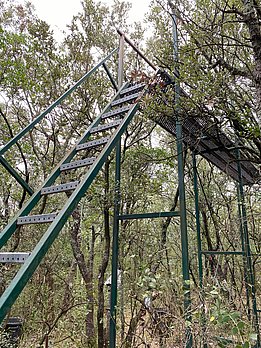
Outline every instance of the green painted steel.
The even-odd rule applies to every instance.
[[[199,283],[201,291],[201,297],[203,304],[201,312],[201,323],[203,344],[203,348],[207,348],[208,346],[206,340],[206,318],[205,307],[204,303],[205,297],[203,285],[203,268],[202,251],[201,232],[200,223],[199,200],[198,183],[198,179],[196,156],[195,152],[193,150],[192,154],[193,172],[194,199],[195,205],[196,226],[197,236],[198,263]]]
[[[111,275],[112,281],[111,286],[110,309],[109,341],[109,348],[116,348],[116,319],[117,311],[116,312],[117,301],[118,272],[118,270],[119,232],[119,222],[118,218],[120,207],[120,201],[121,197],[120,193],[121,167],[121,137],[119,137],[116,147],[115,179],[115,190],[114,205],[113,228],[112,257],[112,270]],[[120,89],[123,83],[124,65],[124,35],[121,35],[119,41],[118,71],[118,88]]]
[[[16,180],[27,192],[29,195],[33,195],[34,191],[33,190],[29,185],[15,170],[5,159],[5,158],[0,155],[0,162],[5,168]]]
[[[119,220],[123,220],[140,219],[159,218],[170,217],[178,217],[180,216],[180,212],[178,211],[171,211],[169,212],[161,212],[147,213],[135,214],[119,215],[118,218]]]
[[[90,135],[90,130],[94,127],[98,125],[102,118],[101,118],[103,113],[107,112],[110,107],[110,103],[108,103],[100,115],[96,118],[76,144],[74,148],[68,152],[65,156],[55,168],[43,184],[33,195],[26,203],[22,208],[15,216],[1,233],[0,236],[0,248],[2,248],[12,235],[15,231],[17,227],[17,220],[19,217],[28,215],[32,209],[36,206],[41,197],[41,190],[46,187],[51,186],[60,174],[60,167],[62,164],[70,162],[77,152],[76,147],[86,141]],[[118,97],[121,90],[120,89],[116,95],[111,99],[114,100]],[[122,87],[123,90],[127,85],[127,84]]]
[[[243,182],[241,166],[240,157],[240,151],[241,150],[237,149],[237,159],[239,182],[238,187],[240,212],[241,212],[243,232],[243,238],[245,251],[247,270],[248,282],[247,287],[249,284],[249,292],[251,296],[252,301],[253,321],[253,327],[257,335],[257,339],[256,348],[261,348],[261,341],[259,325],[259,321],[257,309],[256,291],[254,275],[252,259],[248,227],[246,207],[245,202],[245,198],[243,186]]]
[[[28,281],[32,276],[37,267],[58,235],[60,231],[83,196],[95,178],[108,156],[119,140],[120,137],[126,129],[131,120],[139,107],[139,104],[135,104],[124,118],[114,135],[101,152],[94,163],[84,177],[79,185],[75,190],[67,201],[62,209],[40,240],[31,254],[12,281],[10,285],[3,294],[0,300],[0,322],[1,322],[21,292]],[[39,191],[33,197],[40,194]]]
[[[251,315],[250,298],[249,279],[248,274],[247,260],[245,250],[245,242],[244,233],[243,222],[241,204],[240,192],[239,187],[240,183],[237,183],[237,196],[238,208],[239,224],[241,243],[242,250],[243,256],[243,260],[244,276],[244,280],[246,295],[246,303],[248,319],[250,322],[251,318]]]
[[[116,348],[116,320],[117,312],[116,308],[117,304],[117,297],[118,275],[118,265],[119,243],[119,221],[118,217],[120,208],[120,201],[121,197],[120,193],[121,173],[121,141],[119,141],[116,146],[116,152],[115,185],[115,199],[114,206],[113,229],[112,256],[112,272],[111,276],[112,276],[111,288],[110,311],[110,335],[109,348]]]
[[[182,260],[183,285],[184,291],[184,316],[186,324],[185,348],[192,348],[193,345],[190,324],[188,324],[192,322],[191,311],[190,279],[189,272],[188,238],[187,231],[186,199],[185,196],[184,171],[183,143],[182,141],[183,137],[182,132],[182,121],[179,115],[179,100],[181,92],[180,84],[178,79],[176,79],[175,84],[175,98],[174,103],[177,114],[176,127],[177,156],[178,166],[179,197],[180,207],[180,228],[181,238]],[[179,77],[178,61],[179,63],[178,44],[178,31],[177,27],[176,16],[174,12],[172,13],[173,27],[173,37],[174,57],[174,61],[176,65],[175,70],[175,75]]]
[[[176,124],[177,144],[177,148],[178,156],[177,154],[178,164],[179,193],[180,211],[180,229],[181,237],[182,259],[182,271],[183,277],[184,299],[184,313],[186,322],[188,323],[192,321],[191,312],[190,281],[189,270],[188,240],[187,229],[186,202],[185,197],[184,172],[184,160],[183,155],[182,132],[182,124],[180,120],[177,120]],[[190,326],[191,325],[187,324],[186,331],[186,339],[185,348],[192,348],[192,336]]]
[[[244,255],[244,252],[240,251],[202,251],[202,254],[207,255]]]
[[[197,173],[196,153],[193,151],[192,155],[193,167],[193,174],[194,194],[195,207],[196,225],[197,234],[198,254],[198,264],[199,280],[200,286],[202,289],[203,283],[203,272],[202,251],[201,232],[200,223],[199,202],[198,186]]]
[[[22,130],[14,137],[4,146],[0,149],[0,156],[2,155],[13,145],[33,128],[37,124],[49,113],[67,97],[77,88],[88,78],[95,72],[96,72],[99,67],[111,57],[114,53],[118,51],[118,48],[116,48],[110,53],[80,79],[70,88],[52,104],[42,113],[37,117],[26,127]]]
[[[116,91],[118,91],[118,87],[109,69],[105,63],[103,63],[103,66],[113,86]]]

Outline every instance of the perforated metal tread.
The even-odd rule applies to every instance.
[[[102,119],[108,118],[114,116],[118,115],[127,111],[133,106],[131,105],[127,105],[122,107],[121,107],[113,110],[102,115]]]
[[[56,217],[58,213],[51,213],[53,214],[49,214],[35,215],[19,217],[17,220],[17,225],[32,224],[49,223],[53,221]]]
[[[110,136],[98,139],[81,144],[76,146],[76,151],[79,151],[92,148],[98,146],[105,144],[109,141],[110,137],[108,137]]]
[[[41,194],[44,195],[57,193],[62,192],[64,192],[75,189],[79,183],[79,181],[74,181],[76,182],[71,182],[63,184],[46,187],[41,190]]]
[[[66,163],[60,166],[60,170],[63,171],[70,170],[81,167],[93,164],[95,162],[96,158],[97,157],[91,157],[89,158],[88,158],[72,162]]]
[[[132,100],[137,99],[140,95],[140,91],[139,93],[135,93],[122,98],[116,100],[111,103],[111,106],[114,106],[119,105]]]
[[[105,124],[95,127],[93,127],[90,131],[91,134],[96,133],[98,132],[107,130],[118,126],[122,121],[123,120],[118,120],[111,122],[107,124]]]
[[[134,85],[125,89],[120,92],[121,95],[123,95],[133,91],[138,90],[145,87],[146,85],[146,83],[140,83],[135,85]]]
[[[30,253],[26,252],[1,252],[0,255],[0,263],[18,263],[20,264],[25,262],[28,257],[29,257]]]

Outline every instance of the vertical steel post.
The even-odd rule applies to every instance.
[[[182,248],[182,269],[183,277],[184,299],[184,315],[186,323],[186,329],[185,348],[192,348],[192,338],[191,329],[189,323],[192,321],[191,316],[190,280],[189,273],[188,240],[187,229],[186,203],[185,198],[184,171],[183,147],[182,134],[182,121],[179,114],[179,108],[180,86],[179,81],[175,80],[175,109],[177,113],[176,130],[178,169],[179,191],[180,215],[181,246]],[[173,11],[172,15],[173,25],[173,36],[174,56],[174,60],[176,64],[175,70],[177,76],[179,76],[178,65],[179,56],[178,55],[178,34],[176,17]]]
[[[119,52],[118,69],[118,89],[122,86],[123,82],[123,77],[124,71],[123,67],[124,61],[124,48],[125,38],[123,34],[120,36],[119,45]]]
[[[253,319],[252,321],[253,327],[257,335],[257,341],[256,348],[260,348],[261,346],[258,315],[256,296],[255,281],[254,277],[252,259],[248,228],[247,217],[244,192],[241,166],[240,157],[240,151],[241,150],[237,149],[237,156],[238,162],[237,160],[238,172],[239,182],[238,186],[239,202],[241,215],[242,219],[241,221],[243,229],[243,237],[245,250],[244,251],[244,257],[246,257],[247,275],[249,290],[250,290],[252,303]]]
[[[120,205],[120,194],[121,154],[121,138],[116,146],[115,181],[115,193],[114,206],[113,229],[112,256],[112,275],[111,290],[110,313],[110,333],[109,348],[116,348],[116,318],[117,296],[118,274],[118,264],[119,242],[119,218],[118,220]],[[122,87],[123,81],[123,72],[124,50],[124,35],[120,36],[119,50],[118,73],[118,88]]]
[[[195,151],[192,152],[193,170],[193,174],[194,194],[195,208],[196,224],[197,238],[198,260],[198,264],[199,282],[201,291],[200,295],[204,305],[204,300],[203,279],[203,271],[202,250],[201,234],[200,223],[199,202],[198,186],[197,171],[197,167],[196,156]],[[203,348],[207,348],[208,346],[205,340],[206,324],[205,309],[203,304],[201,326],[202,324],[203,344]]]
[[[249,322],[251,319],[250,297],[249,293],[250,291],[249,285],[247,259],[245,249],[246,251],[245,245],[245,241],[243,223],[241,201],[240,188],[239,190],[240,183],[237,183],[237,195],[238,209],[239,223],[240,233],[241,243],[241,247],[243,254],[243,261],[244,275],[244,279],[246,294],[247,315]]]

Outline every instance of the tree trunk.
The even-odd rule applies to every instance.
[[[92,249],[93,245],[91,246],[89,261],[87,265],[84,255],[81,249],[81,244],[80,227],[81,217],[79,207],[73,212],[72,216],[74,221],[71,230],[71,242],[73,253],[81,274],[85,284],[86,291],[87,311],[85,320],[86,330],[86,341],[87,347],[91,348],[95,347],[95,340],[94,317],[94,309],[93,286],[93,260],[94,254]],[[92,244],[93,244],[93,237],[92,235]],[[92,234],[95,232],[92,229]]]

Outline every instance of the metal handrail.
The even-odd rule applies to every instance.
[[[27,126],[23,129],[5,145],[0,149],[0,156],[1,156],[20,139],[26,134],[48,114],[78,87],[100,67],[106,61],[116,52],[118,51],[118,47],[117,47],[88,72],[83,76],[70,88],[44,111],[37,117]]]
[[[150,67],[152,67],[153,70],[157,71],[158,69],[149,59],[145,57],[143,53],[138,49],[132,41],[128,38],[126,36],[120,29],[117,29],[118,34],[124,37],[125,40],[133,49]]]

